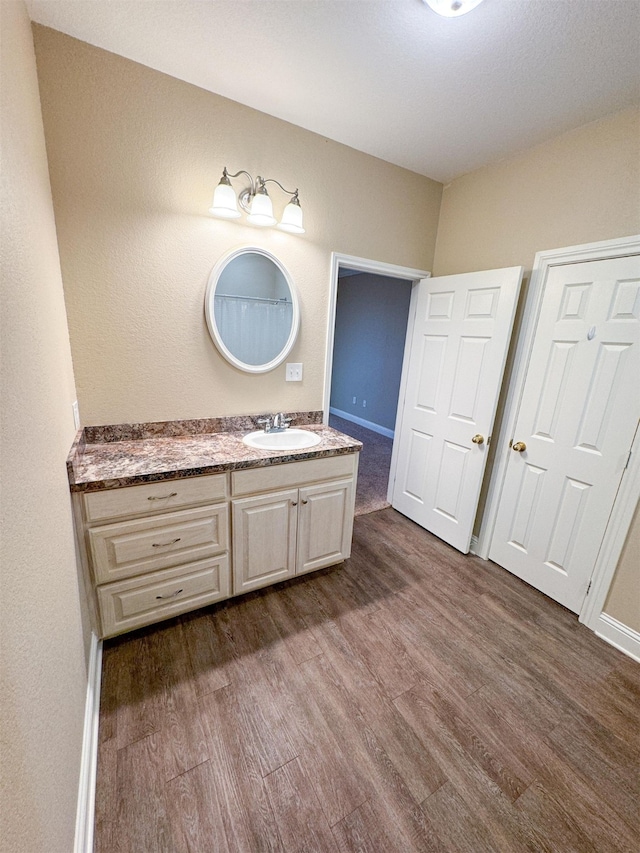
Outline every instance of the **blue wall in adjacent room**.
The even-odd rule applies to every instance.
[[[411,282],[365,273],[340,278],[338,286],[331,396],[331,407],[391,430],[395,427],[396,414],[411,292]],[[352,403],[354,395],[358,402]]]

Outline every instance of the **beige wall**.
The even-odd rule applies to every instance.
[[[444,188],[433,273],[439,275],[518,265],[530,270],[537,251],[632,235],[640,232],[640,109],[631,109],[565,134],[512,158],[460,177]]]
[[[433,273],[440,275],[521,264],[529,271],[537,251],[632,235],[640,233],[640,109],[630,109],[573,131],[503,162],[475,171],[454,181],[444,189]],[[640,519],[637,513],[605,607],[606,613],[640,632]]]
[[[638,616],[640,608],[640,506],[638,506],[620,559],[617,574],[604,607],[604,611],[626,625],[640,632],[640,620]]]
[[[424,269],[431,269],[442,187],[438,183],[54,31],[35,26],[35,43],[72,349],[81,416],[84,424],[159,420],[266,411],[322,409],[331,251]],[[294,277],[302,303],[301,334],[288,360],[305,364],[303,383],[284,383],[285,366],[260,376],[242,374],[223,360],[209,338],[203,315],[203,302],[208,274],[217,260],[231,248],[252,243],[277,253]],[[299,237],[218,220],[206,214],[223,166],[279,179],[285,186],[299,186],[307,233]],[[276,188],[271,197],[281,210],[286,200]]]
[[[2,241],[1,388],[1,468],[0,717],[2,764],[0,775],[0,850],[10,853],[55,853],[72,850],[86,685],[86,674],[65,458],[74,436],[71,405],[75,394],[30,24],[24,3],[5,0],[0,4],[2,49],[1,70],[2,173],[1,212]]]

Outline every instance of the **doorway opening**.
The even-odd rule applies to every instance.
[[[428,276],[427,272],[334,255],[334,269],[329,330],[327,375],[325,381],[325,423],[361,441],[364,447],[360,455],[355,514],[361,515],[389,506],[389,483],[392,464],[393,447],[413,285],[420,279]]]

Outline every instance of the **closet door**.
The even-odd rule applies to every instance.
[[[551,266],[546,277],[541,307],[523,389],[489,555],[491,559],[576,613],[581,609],[619,484],[626,466],[640,415],[640,256],[635,256]]]
[[[426,279],[419,281],[415,319],[411,328],[408,363],[405,367],[405,397],[399,413],[397,463],[392,502],[393,507],[464,553],[468,553],[481,486],[523,271],[522,266],[504,269]]]

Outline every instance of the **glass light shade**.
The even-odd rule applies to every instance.
[[[271,200],[266,192],[257,192],[251,203],[250,212],[247,219],[251,224],[263,227],[270,226],[276,224],[276,220],[273,215],[273,209]]]
[[[483,0],[423,0],[433,11],[442,16],[449,17],[454,17],[463,15],[475,8]]]
[[[276,226],[281,230],[291,233],[300,234],[306,233],[303,227],[303,216],[301,206],[297,203],[291,202],[285,206],[281,222]]]
[[[213,200],[209,212],[213,215],[222,218],[232,219],[240,217],[241,213],[238,209],[236,196],[232,187],[227,183],[220,182],[215,190]]]

